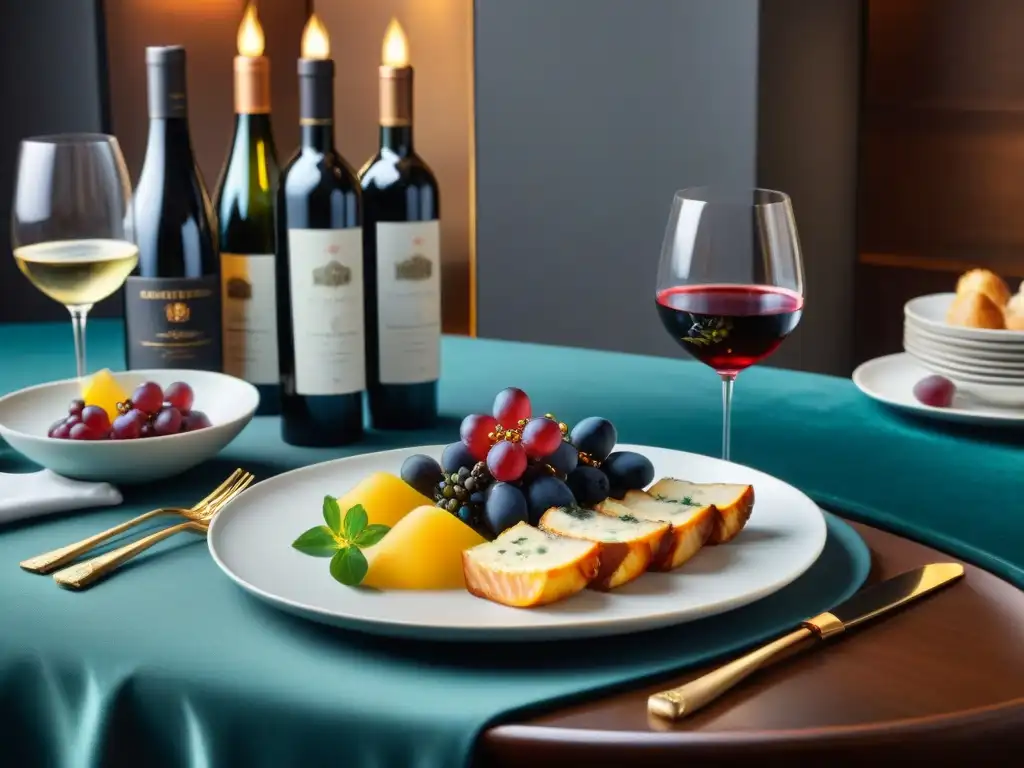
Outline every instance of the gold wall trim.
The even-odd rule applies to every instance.
[[[961,273],[974,268],[987,268],[1001,274],[1014,275],[1024,273],[1024,258],[1012,259],[996,257],[982,253],[971,259],[937,257],[896,253],[869,253],[859,253],[858,262],[863,265],[892,268],[950,273]]]

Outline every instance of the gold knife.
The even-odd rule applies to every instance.
[[[964,575],[963,565],[954,563],[936,563],[914,569],[862,590],[831,610],[802,622],[799,628],[715,670],[679,687],[652,695],[648,701],[649,714],[675,720],[688,716],[717,698],[757,670],[777,659],[783,652],[800,644],[811,645],[806,641],[827,639],[891,611],[952,583]]]

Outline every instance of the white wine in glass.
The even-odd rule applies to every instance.
[[[12,217],[12,243],[15,260],[21,272],[43,293],[66,306],[71,314],[75,344],[77,376],[85,376],[85,328],[87,314],[93,305],[117,291],[138,262],[138,250],[132,239],[129,203],[130,185],[125,164],[116,138],[101,134],[72,134],[28,138],[21,143]]]

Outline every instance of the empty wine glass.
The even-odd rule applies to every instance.
[[[731,408],[733,384],[739,372],[769,356],[798,325],[804,304],[804,284],[801,251],[790,199],[785,193],[765,189],[700,187],[681,190],[675,194],[661,253],[656,286],[656,306],[665,328],[690,355],[714,369],[722,379],[723,405],[722,459],[730,459]]]
[[[129,201],[131,189],[127,170],[116,137],[100,134],[69,134],[28,138],[21,142],[13,204],[11,233],[14,257],[22,273],[43,293],[66,306],[71,315],[74,334],[77,376],[85,376],[85,331],[87,314],[93,305],[118,290],[138,262],[138,249],[132,241]]]

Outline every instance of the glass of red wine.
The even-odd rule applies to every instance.
[[[790,198],[786,194],[766,189],[699,187],[681,190],[675,194],[661,254],[656,285],[656,307],[665,328],[687,353],[714,369],[722,379],[723,407],[722,458],[729,461],[733,383],[740,372],[768,357],[796,327],[803,311],[804,283],[801,251]]]

